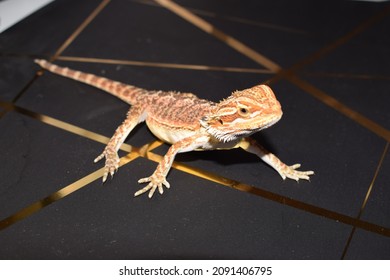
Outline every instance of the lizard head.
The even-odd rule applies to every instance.
[[[235,140],[239,138],[245,137],[270,126],[277,122],[281,118],[282,114],[281,106],[271,89],[265,85],[259,85],[248,89],[233,92],[232,95],[218,103],[211,114],[202,118],[200,122],[201,126],[205,128],[207,132],[222,142],[227,142]]]

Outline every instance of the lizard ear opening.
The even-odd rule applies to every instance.
[[[205,128],[209,127],[209,126],[208,122],[209,118],[208,116],[205,116],[201,118],[200,121],[201,126]]]

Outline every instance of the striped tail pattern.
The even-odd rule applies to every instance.
[[[102,77],[92,74],[70,69],[66,67],[61,67],[42,59],[36,59],[35,63],[39,64],[41,67],[51,72],[74,80],[79,81],[103,90],[117,97],[127,103],[132,104],[136,103],[137,97],[140,95],[148,93],[148,91],[144,89],[129,85],[116,81]]]

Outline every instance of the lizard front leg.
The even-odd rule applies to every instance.
[[[283,179],[289,178],[297,181],[300,179],[310,180],[309,176],[315,173],[312,171],[302,171],[296,170],[302,165],[296,164],[289,166],[284,163],[277,157],[273,154],[268,151],[253,139],[248,137],[243,139],[239,142],[238,146],[242,148],[246,151],[255,154],[272,167],[278,172]]]
[[[128,112],[127,117],[123,123],[118,127],[102,153],[93,161],[96,163],[105,157],[105,164],[103,178],[103,184],[107,179],[109,173],[112,177],[117,170],[119,166],[119,158],[117,153],[120,147],[125,140],[129,134],[139,122],[143,121],[144,109],[139,106],[132,106]]]
[[[159,164],[153,174],[149,177],[143,178],[138,181],[138,183],[149,183],[147,186],[141,189],[134,194],[135,197],[149,191],[148,197],[151,198],[158,188],[159,193],[163,195],[163,186],[170,189],[170,184],[166,181],[166,177],[171,167],[175,157],[177,153],[182,153],[190,151],[197,149],[207,142],[210,139],[206,136],[202,136],[196,135],[191,137],[185,138],[175,143],[169,148],[168,152],[164,155],[163,159]]]

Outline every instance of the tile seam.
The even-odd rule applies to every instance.
[[[356,218],[358,220],[360,220],[372,191],[378,175],[379,174],[385,158],[387,154],[389,147],[390,142],[386,142],[384,149],[378,163],[371,182],[368,188],[367,192],[360,209],[358,214]],[[357,228],[358,227],[354,226],[351,231],[349,237],[347,241],[344,249],[341,256],[341,259],[345,259],[346,256],[350,247],[351,243]]]

